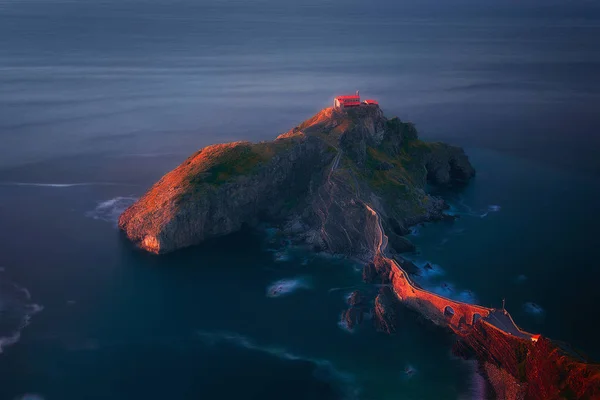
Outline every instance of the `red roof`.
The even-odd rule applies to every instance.
[[[342,96],[336,96],[336,99],[340,99],[338,100],[345,99],[352,99],[358,101],[360,101],[360,96],[352,95],[344,95]]]
[[[378,105],[378,101],[373,99],[368,99],[363,101],[367,104],[373,104]]]

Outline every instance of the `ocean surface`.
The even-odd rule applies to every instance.
[[[102,1],[0,0],[0,399],[154,399],[486,399],[490,396],[474,364],[451,356],[453,337],[408,311],[395,337],[376,332],[369,320],[350,332],[340,321],[347,297],[356,288],[373,295],[378,288],[361,283],[361,266],[349,260],[305,252],[277,239],[271,227],[238,233],[160,258],[142,253],[125,240],[116,227],[118,215],[160,177],[204,145],[235,140],[269,140],[331,104],[333,95],[361,90],[361,96],[379,99],[385,114],[414,122],[424,140],[440,140],[465,147],[477,171],[477,178],[462,191],[436,192],[449,202],[458,220],[415,227],[410,237],[419,249],[410,256],[423,270],[417,281],[430,290],[459,299],[499,308],[503,301],[521,328],[567,342],[596,361],[600,359],[597,327],[600,277],[598,239],[600,188],[600,7],[593,2],[524,1],[418,1],[276,1],[108,0]]]

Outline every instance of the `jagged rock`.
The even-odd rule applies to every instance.
[[[462,148],[439,143],[432,147],[432,151],[429,155],[426,162],[427,176],[428,181],[434,184],[440,185],[463,184],[475,175],[475,171],[468,159]]]
[[[415,127],[396,118],[386,119],[378,106],[343,109],[327,108],[273,141],[257,143],[239,142],[209,146],[197,152],[160,180],[119,217],[119,226],[130,240],[149,252],[164,253],[197,244],[209,238],[228,234],[264,221],[286,226],[284,234],[297,236],[317,250],[354,256],[369,262],[363,272],[366,281],[388,284],[407,283],[405,276],[383,255],[380,247],[386,234],[391,248],[397,251],[414,250],[412,244],[402,236],[413,225],[446,218],[447,203],[425,192],[427,183],[448,186],[464,184],[475,172],[463,150],[443,143],[425,143],[419,139]],[[518,381],[529,380],[527,399],[554,399],[556,393],[591,399],[599,397],[600,371],[583,363],[575,362],[547,340],[523,343],[495,328],[476,332],[486,325],[478,322],[473,329],[475,335],[464,338],[485,366],[488,376],[499,375],[501,384],[506,381],[505,370]],[[392,334],[398,329],[401,308],[394,292],[386,285],[375,299],[374,319],[378,329]],[[350,308],[342,316],[350,328],[363,319],[364,309],[357,294]],[[416,297],[411,304],[430,318],[437,309],[430,310]],[[381,229],[379,224],[390,225],[392,229]]]
[[[356,325],[361,323],[363,321],[366,310],[364,304],[365,299],[357,289],[349,297],[347,301],[349,307],[344,313],[342,317],[346,325],[349,329],[353,329]]]
[[[365,299],[364,298],[361,294],[360,291],[357,290],[353,292],[352,293],[348,299],[348,303],[349,305],[354,307],[359,306],[363,304]]]
[[[363,280],[368,283],[384,284],[388,284],[390,281],[390,267],[386,264],[381,264],[377,265],[372,262],[367,264],[363,268]]]
[[[399,302],[397,298],[389,287],[382,287],[375,300],[374,315],[374,321],[376,328],[380,331],[390,334],[392,334],[396,332],[399,326]]]
[[[378,272],[377,272],[375,264],[371,262],[371,263],[366,264],[363,268],[362,275],[363,281],[367,283],[374,283],[378,276]]]
[[[401,236],[407,235],[411,231],[404,226],[395,218],[390,217],[389,219],[388,217],[388,222],[390,225],[394,233]]]
[[[406,272],[411,275],[420,275],[420,271],[418,267],[415,264],[408,260],[396,255],[394,258],[402,268]]]
[[[344,321],[347,327],[352,330],[354,327],[362,322],[364,318],[364,309],[360,307],[356,308],[351,306],[343,315]]]
[[[379,232],[376,220],[366,204],[376,204],[387,217],[395,233],[389,235],[390,247],[398,252],[414,250],[412,243],[397,234],[406,234],[410,225],[443,218],[443,201],[424,192],[427,177],[444,184],[456,180],[461,181],[469,176],[472,170],[462,150],[437,143],[426,143],[419,140],[414,126],[394,118],[388,120],[378,107],[358,107],[345,110],[327,108],[273,141],[254,144],[243,142],[209,146],[199,151],[165,176],[119,217],[119,226],[131,240],[147,251],[164,253],[197,244],[207,239],[237,231],[244,225],[253,226],[262,221],[285,225],[283,233],[308,244],[314,249],[353,256],[367,260],[372,257]]]
[[[398,235],[392,232],[388,234],[389,245],[395,252],[400,253],[411,252],[416,249],[415,245],[406,238]]]
[[[546,337],[539,337],[535,342],[504,334],[499,330],[492,327],[485,323],[478,322],[468,333],[462,335],[453,349],[454,354],[467,358],[476,358],[482,367],[481,371],[491,384],[498,398],[509,399],[556,400],[568,398],[577,399],[600,399],[600,367],[596,364],[589,364],[574,351],[565,350],[565,345],[560,347]]]

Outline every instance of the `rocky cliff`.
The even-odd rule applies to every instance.
[[[497,398],[511,400],[525,399],[538,400],[585,399],[591,400],[600,398],[600,365],[587,363],[582,357],[566,346],[561,347],[549,339],[542,337],[536,342],[507,335],[483,321],[479,321],[467,334],[461,335],[454,349],[455,354],[468,358],[477,358],[480,362],[480,372],[490,381]]]
[[[144,250],[155,253],[170,252],[265,221],[278,224],[290,240],[308,245],[316,250],[352,256],[366,261],[363,276],[366,281],[385,285],[374,300],[373,319],[379,330],[393,334],[399,327],[403,307],[410,307],[441,326],[450,326],[461,339],[454,351],[463,357],[476,357],[499,399],[599,399],[600,380],[598,368],[576,359],[543,337],[537,342],[517,338],[469,315],[463,321],[458,314],[467,315],[470,310],[461,310],[461,304],[452,304],[457,313],[454,325],[440,314],[444,300],[413,285],[407,275],[418,270],[414,265],[397,254],[415,248],[405,236],[411,225],[450,217],[443,213],[447,207],[443,200],[426,193],[426,184],[450,186],[464,184],[476,173],[462,149],[441,143],[427,143],[419,139],[415,126],[396,118],[387,119],[378,106],[364,106],[343,110],[328,108],[270,142],[255,143],[241,142],[209,146],[197,152],[151,187],[148,192],[120,216],[119,226],[131,240]],[[349,309],[341,316],[350,329],[362,321],[367,312],[367,301],[356,291],[349,300]]]
[[[419,222],[443,218],[444,202],[425,193],[426,182],[445,185],[462,184],[474,175],[474,171],[462,149],[440,143],[427,143],[420,140],[413,125],[395,118],[387,119],[378,106],[362,106],[345,110],[327,108],[273,141],[258,143],[239,142],[209,146],[197,152],[155,184],[143,197],[120,216],[119,226],[129,238],[143,249],[155,253],[165,253],[196,244],[208,238],[224,235],[239,230],[244,224],[251,225],[266,220],[284,225],[286,232],[295,239],[321,250],[366,258],[372,253],[376,229],[363,203],[374,204],[385,217],[384,224],[392,248],[399,252],[413,249],[412,245],[404,236],[410,226]]]

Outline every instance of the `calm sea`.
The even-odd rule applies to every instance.
[[[117,215],[159,178],[197,149],[214,142],[269,140],[330,104],[333,95],[360,90],[362,96],[378,98],[386,114],[415,122],[425,140],[441,140],[465,147],[479,174],[471,185],[459,192],[443,193],[460,219],[416,228],[411,236],[419,251],[409,256],[423,269],[421,284],[444,295],[493,306],[505,305],[522,328],[570,343],[596,359],[600,359],[596,326],[600,285],[597,206],[600,199],[600,113],[600,8],[589,2],[524,2],[438,1],[224,1],[108,0],[104,1],[0,0],[0,398],[87,399],[486,399],[485,386],[474,365],[451,356],[452,337],[409,312],[402,315],[398,333],[392,337],[377,333],[368,321],[351,333],[338,321],[351,290],[377,291],[361,282],[360,266],[350,261],[307,253],[274,239],[271,229],[243,232],[163,257],[143,254],[128,243],[116,229]],[[275,298],[269,295],[272,284],[286,289]]]

